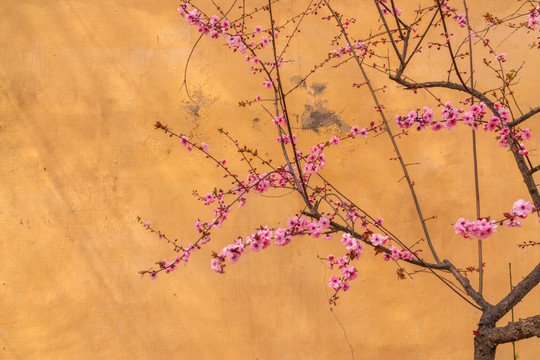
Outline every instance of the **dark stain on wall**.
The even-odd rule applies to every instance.
[[[309,129],[318,132],[321,127],[328,127],[336,124],[342,132],[346,132],[350,127],[344,123],[341,117],[333,110],[326,107],[326,100],[321,97],[327,87],[327,83],[313,83],[308,89],[306,88],[308,95],[308,100],[301,118],[301,125],[303,129]]]

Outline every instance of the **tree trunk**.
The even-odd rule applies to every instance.
[[[537,337],[540,338],[540,315],[534,316],[519,320],[515,322],[509,322],[506,326],[500,327],[496,327],[492,324],[484,325],[480,326],[474,340],[474,360],[494,360],[497,346],[500,344],[516,341],[533,337]]]
[[[496,349],[497,345],[490,342],[488,338],[487,338],[480,335],[475,337],[474,342],[474,360],[495,360]]]

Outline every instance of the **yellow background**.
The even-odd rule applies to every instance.
[[[215,130],[222,126],[243,144],[276,158],[279,154],[269,116],[257,105],[240,109],[236,103],[264,92],[261,77],[253,77],[241,55],[231,53],[222,43],[205,38],[195,50],[188,73],[188,85],[196,103],[190,102],[181,88],[187,58],[199,34],[176,13],[177,2],[161,0],[3,1],[0,7],[0,151],[0,223],[0,359],[348,359],[353,348],[356,359],[471,359],[473,335],[480,314],[430,275],[419,273],[411,280],[397,281],[396,268],[367,251],[357,264],[359,276],[332,311],[327,305],[329,269],[316,258],[343,252],[340,243],[308,238],[295,239],[286,249],[273,246],[258,254],[249,252],[222,277],[210,270],[210,254],[261,225],[278,226],[302,207],[298,196],[272,198],[252,197],[245,208],[237,211],[204,249],[194,254],[189,265],[153,282],[137,274],[162,258],[174,258],[171,248],[135,223],[137,214],[183,244],[195,239],[194,219],[211,219],[211,212],[190,195],[194,188],[205,194],[217,185],[226,186],[217,169],[201,155],[186,152],[178,143],[152,128],[157,119],[198,142],[205,141],[215,153],[227,158],[238,172],[245,171],[230,143]],[[437,216],[428,222],[441,257],[451,259],[459,268],[475,264],[476,243],[456,236],[451,225],[459,217],[475,218],[469,129],[461,128],[453,132],[413,133],[400,141],[407,162],[422,163],[410,168],[426,217]],[[423,237],[397,162],[387,160],[394,155],[386,135],[350,142],[326,152],[328,163],[323,173],[373,215],[385,217],[385,224],[409,244]],[[307,105],[333,113],[344,124],[366,126],[377,119],[367,89],[352,90],[351,82],[362,82],[357,69],[351,63],[336,69],[326,67],[288,100],[297,127],[302,127]],[[493,238],[485,241],[486,299],[493,304],[509,291],[508,262],[512,263],[514,284],[536,265],[540,248],[519,249],[515,244],[529,239],[538,240],[539,223],[533,218],[525,220],[524,229],[500,229]],[[498,218],[519,198],[529,199],[509,152],[497,146],[491,134],[479,134],[479,147],[482,214]],[[302,55],[282,68],[287,81],[304,73],[326,56],[335,25],[311,18],[291,46],[291,52]],[[538,103],[538,51],[529,50],[521,32],[500,46],[508,53],[508,70],[526,62],[516,94],[525,109]],[[390,89],[383,96],[389,118],[427,104],[429,97]],[[350,1],[335,3],[337,10],[348,11],[358,19],[357,28],[365,36],[373,25],[373,3]],[[330,138],[340,130],[335,126],[299,130],[303,149]],[[504,1],[474,1],[473,26],[482,26],[481,13],[510,10]],[[538,314],[540,291],[538,287],[514,309],[516,318]],[[516,344],[520,359],[535,359],[538,355],[538,339],[530,339]],[[439,65],[438,54],[429,55],[414,65],[417,76],[424,76]],[[537,165],[540,126],[531,124],[534,136],[528,146]],[[293,15],[298,8],[292,1],[282,4],[278,15]],[[511,344],[499,347],[498,358],[511,358]],[[489,74],[478,62],[479,79]],[[384,79],[375,75],[376,87],[382,87]],[[326,85],[322,94],[313,89]],[[476,286],[476,274],[469,276]]]

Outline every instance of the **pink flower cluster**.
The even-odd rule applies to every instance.
[[[453,17],[454,20],[457,21],[459,26],[463,28],[463,27],[467,27],[467,21],[466,14],[455,14]]]
[[[453,130],[460,119],[465,125],[469,125],[473,130],[477,130],[480,124],[483,123],[482,127],[483,131],[500,132],[498,144],[503,147],[508,147],[508,136],[510,136],[519,143],[519,148],[514,150],[525,156],[528,155],[528,151],[522,141],[531,139],[531,133],[530,129],[524,129],[514,128],[511,130],[505,126],[510,120],[510,111],[498,104],[494,104],[499,116],[492,114],[489,120],[484,120],[486,113],[486,105],[483,103],[471,105],[468,111],[454,107],[450,102],[446,102],[441,112],[443,121],[435,122],[433,112],[429,107],[423,107],[424,113],[420,115],[417,111],[412,111],[407,115],[399,115],[395,118],[397,126],[402,129],[408,129],[414,125],[418,130],[422,130],[430,126],[435,131],[442,129]]]
[[[536,25],[540,25],[540,5],[535,8],[531,9],[528,15],[529,21],[528,19],[527,27],[530,29],[535,29]]]
[[[350,256],[345,256],[335,259],[333,255],[329,255],[327,258],[330,269],[333,269],[334,265],[338,265],[337,266],[340,271],[341,269],[342,277],[332,276],[330,277],[328,285],[336,291],[342,290],[347,292],[350,288],[350,284],[349,282],[357,278],[358,273],[356,268],[348,263],[350,262]]]
[[[362,252],[363,254],[364,248],[364,246],[362,241],[358,240],[351,235],[345,232],[342,236],[341,242],[345,247],[348,251],[356,253],[355,254],[355,259],[357,259]]]
[[[340,47],[336,50],[331,50],[328,54],[333,57],[341,58],[346,54],[352,54],[352,50],[350,45],[348,44],[344,46],[346,47]],[[361,57],[365,56],[367,47],[366,46],[365,42],[361,41],[356,41],[355,44],[355,50],[357,51],[357,55]]]
[[[209,18],[203,18],[201,13],[196,9],[190,11],[190,7],[189,3],[183,3],[179,5],[178,11],[181,16],[191,25],[197,26],[199,32],[209,36],[215,40],[221,36],[226,36],[226,32],[231,26],[231,25],[228,19],[221,20],[218,16],[214,15]]]
[[[155,264],[159,265],[160,269],[166,271],[164,272],[169,273],[177,269],[177,264],[179,264],[181,260],[181,258],[177,256],[175,260],[171,262],[170,262],[165,259],[159,261]],[[157,279],[157,275],[158,271],[152,269],[149,273],[151,279],[153,280]]]
[[[390,14],[394,15],[394,11],[392,9],[388,9],[383,7],[382,9],[381,7],[381,11],[383,15],[387,15]],[[394,8],[396,16],[400,16],[402,12],[402,10],[396,7]]]
[[[325,146],[322,144],[316,145],[311,148],[310,154],[306,156],[305,160],[306,160],[303,170],[305,174],[317,174],[324,167],[326,159],[323,151]]]
[[[196,26],[199,32],[209,36],[213,39],[217,39],[221,37],[226,38],[227,43],[233,52],[239,52],[245,55],[247,48],[244,37],[238,34],[232,35],[227,35],[227,30],[231,29],[231,22],[227,19],[220,19],[218,15],[213,15],[209,18],[205,18],[198,9],[190,10],[190,3],[181,3],[178,9],[179,14],[191,25]],[[262,48],[266,48],[271,41],[267,36],[262,36],[259,45],[252,41],[248,45],[253,48],[259,46]],[[262,33],[262,26],[255,26],[253,36]],[[258,64],[260,58],[256,57],[252,60],[253,64]],[[278,33],[276,29],[275,34],[276,38]],[[245,58],[249,61],[249,57]]]
[[[522,199],[520,199],[513,204],[512,211],[509,213],[502,214],[507,218],[503,222],[504,225],[508,227],[521,227],[522,223],[516,219],[523,219],[527,217],[534,210],[532,204]],[[539,220],[540,222],[540,217]]]
[[[481,218],[475,221],[471,221],[461,218],[454,224],[455,232],[465,238],[470,238],[475,237],[479,239],[484,239],[489,237],[496,231],[497,227],[496,223],[502,224],[508,227],[521,227],[522,223],[516,219],[525,219],[530,213],[539,210],[534,208],[532,204],[522,199],[515,202],[510,213],[504,213],[506,220],[502,221],[490,221],[489,218]]]
[[[470,221],[463,218],[460,218],[454,225],[456,233],[464,237],[469,239],[475,237],[478,239],[485,239],[490,237],[496,230],[498,226],[497,226],[495,221],[491,221],[486,218],[482,218],[475,221]]]
[[[358,126],[352,126],[350,131],[349,135],[354,138],[354,137],[358,136],[362,138],[366,138],[370,130],[376,131],[377,130],[377,126],[372,126],[372,128],[365,127],[360,129]]]
[[[247,246],[252,252],[258,252],[270,246],[272,239],[277,246],[285,246],[292,241],[293,236],[301,236],[308,234],[316,238],[320,236],[322,232],[330,227],[330,222],[328,218],[322,217],[317,221],[310,221],[303,217],[293,216],[287,220],[287,228],[278,228],[273,231],[266,226],[260,228],[257,232],[247,236],[244,241],[240,236],[233,244],[227,246],[211,260],[211,268],[218,273],[225,273],[226,260],[232,264],[236,263],[245,252]]]
[[[496,59],[502,62],[506,62],[506,53],[501,53],[497,55],[496,54]]]

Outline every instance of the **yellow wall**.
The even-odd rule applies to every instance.
[[[300,199],[292,195],[288,205],[282,199],[254,198],[238,216],[234,215],[208,247],[194,255],[190,265],[154,282],[137,274],[162,258],[173,258],[172,249],[140,227],[135,220],[138,214],[169,235],[187,243],[194,238],[193,220],[212,215],[190,195],[194,188],[204,193],[212,189],[219,172],[201,156],[187,153],[178,143],[152,129],[156,119],[203,142],[235,164],[236,153],[215,130],[222,125],[245,145],[257,146],[262,153],[277,154],[271,123],[259,106],[240,110],[235,104],[263,90],[259,80],[250,85],[252,77],[241,58],[206,38],[195,52],[188,75],[190,88],[199,107],[189,101],[181,88],[187,56],[198,35],[177,14],[175,1],[156,0],[58,1],[3,1],[0,7],[0,150],[0,217],[2,238],[0,248],[0,359],[350,359],[349,341],[357,359],[472,359],[472,334],[480,314],[429,275],[417,274],[414,280],[397,281],[394,266],[367,252],[358,263],[359,277],[332,312],[327,305],[329,270],[316,257],[342,251],[339,244],[306,238],[296,239],[286,249],[273,246],[259,254],[248,253],[222,277],[210,271],[210,249],[218,251],[237,236],[248,234],[261,224],[277,226],[300,207]],[[442,256],[463,267],[475,264],[475,243],[455,236],[451,224],[460,216],[474,217],[469,130],[434,135],[412,134],[402,143],[406,160],[422,164],[411,169],[426,216],[438,216],[429,223]],[[385,135],[329,151],[326,174],[376,216],[384,216],[390,229],[412,242],[422,236],[399,170]],[[306,104],[332,110],[347,124],[365,126],[376,117],[367,90],[350,91],[351,76],[361,79],[353,66],[336,69],[327,68],[290,99],[293,114],[301,119]],[[524,230],[502,229],[485,244],[487,301],[495,302],[508,291],[508,262],[512,262],[515,283],[536,264],[540,249],[519,250],[514,244],[537,237],[540,227],[535,219],[526,219]],[[497,216],[528,195],[509,153],[495,144],[491,135],[479,135],[483,214]],[[305,29],[301,41],[293,42],[291,52],[302,51],[302,58],[285,69],[287,79],[304,72],[324,56],[328,48],[316,46],[333,25]],[[537,98],[538,52],[525,51],[515,42],[506,42],[507,53],[517,54],[507,66],[528,60],[518,89],[526,109]],[[405,98],[400,91],[387,92],[388,116],[416,108],[423,98]],[[515,308],[516,318],[537,314],[540,292],[537,288]],[[305,147],[329,138],[336,131],[335,127],[306,132],[300,143]],[[350,1],[334,5],[346,7],[367,23],[373,5]],[[521,359],[534,359],[538,354],[538,339],[520,342],[517,346]],[[531,159],[538,161],[540,127],[535,125]],[[505,1],[475,1],[477,25],[488,4]],[[315,97],[310,88],[315,82],[328,85],[324,93]],[[511,357],[510,344],[499,348],[499,359]],[[430,65],[416,64],[424,71]]]

